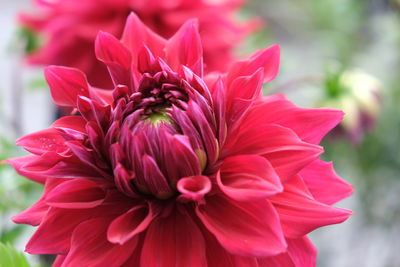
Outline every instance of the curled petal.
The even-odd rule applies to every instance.
[[[208,177],[200,175],[198,176],[187,177],[181,178],[178,182],[177,187],[178,191],[182,194],[182,197],[186,199],[190,199],[196,201],[203,199],[203,198],[211,189],[211,183]]]

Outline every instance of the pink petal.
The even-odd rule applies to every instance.
[[[105,190],[99,186],[99,184],[87,179],[75,179],[64,182],[56,187],[48,194],[46,198],[46,202],[49,206],[67,209],[77,209],[90,208],[95,207],[99,205],[104,201],[106,194]]]
[[[112,221],[107,231],[107,237],[110,242],[117,244],[123,245],[135,236],[144,231],[153,220],[156,215],[158,215],[158,211],[154,206],[147,202],[146,201],[143,205],[139,205],[134,207],[127,212]]]
[[[285,251],[286,244],[280,224],[278,215],[271,203],[266,200],[254,202],[236,202],[223,196],[215,195],[206,199],[206,204],[197,207],[196,213],[205,226],[217,239],[222,246],[231,253],[248,257],[266,257],[276,255]]]
[[[279,69],[280,61],[280,49],[278,45],[274,45],[268,48],[259,50],[250,57],[249,59],[236,62],[230,68],[227,75],[227,82],[228,88],[236,77],[253,75],[259,68],[264,68],[264,84],[274,79],[278,73]]]
[[[178,191],[182,194],[181,197],[192,200],[197,201],[203,199],[204,196],[210,191],[212,186],[209,178],[206,176],[198,175],[200,176],[194,176],[181,178],[178,182],[177,187]]]
[[[89,93],[88,84],[86,77],[80,70],[72,68],[54,66],[50,66],[45,69],[45,76],[48,83],[50,87],[50,91],[53,99],[56,104],[61,106],[76,107],[76,104],[78,96],[82,96],[89,97]]]
[[[351,215],[351,211],[330,206],[317,201],[312,198],[306,190],[306,188],[300,176],[296,176],[285,184],[285,191],[270,198],[279,214],[284,232],[286,237],[291,238],[299,238],[320,227],[328,225],[340,223],[346,220]]]
[[[240,129],[236,139],[229,141],[222,154],[226,157],[231,155],[250,154],[256,154],[264,156],[271,163],[275,170],[282,179],[285,180],[293,176],[310,163],[317,159],[322,152],[322,148],[321,147],[304,142],[290,129],[281,126],[270,124],[272,125],[261,125],[251,128]]]
[[[191,219],[190,215],[183,211],[174,210],[171,214],[164,218],[160,218],[152,222],[147,231],[144,241],[141,257],[141,266],[152,267],[186,267],[190,266],[197,267],[203,267],[207,266],[205,251],[205,244],[201,233],[194,221]]]
[[[349,196],[353,193],[353,187],[348,183],[339,177],[334,170],[332,162],[325,162],[320,160],[316,160],[300,172],[300,174],[311,193],[316,200],[326,204],[331,205]]]
[[[110,223],[110,218],[97,218],[88,220],[80,224],[74,231],[72,235],[71,248],[63,264],[63,267],[90,266],[121,266],[132,254],[137,244],[138,239],[132,239],[123,245],[118,245],[108,242],[106,235],[107,229]]]
[[[130,86],[131,84],[131,55],[129,50],[117,39],[113,35],[103,32],[99,32],[96,39],[95,43],[95,47],[96,57],[107,65],[109,71],[113,79],[114,85],[122,84]]]
[[[255,155],[240,155],[238,156],[230,157],[224,160],[221,169],[220,175],[217,175],[217,181],[221,190],[230,197],[239,201],[245,201],[260,200],[283,191],[283,187],[278,176],[270,163],[263,157]]]
[[[178,31],[175,35],[168,40],[166,47],[166,59],[169,66],[176,71],[179,70],[179,65],[184,65],[190,68],[193,72],[202,77],[203,73],[203,53],[201,41],[199,32],[198,27],[198,21],[194,19],[186,22]]]
[[[292,129],[303,141],[311,143],[318,144],[324,136],[342,120],[343,116],[343,112],[331,109],[310,109],[298,107],[284,98],[271,97],[267,97],[252,106],[252,107],[244,120],[243,127],[246,128],[250,128],[255,127],[261,124],[269,124],[274,123]],[[258,115],[263,113],[263,116]]]
[[[26,150],[34,154],[40,155],[46,152],[50,151],[54,152],[59,153],[65,152],[69,148],[64,144],[65,140],[56,129],[50,128],[30,134],[18,139],[16,142],[17,145],[22,147]]]

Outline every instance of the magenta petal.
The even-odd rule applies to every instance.
[[[158,214],[158,210],[153,205],[148,202],[144,203],[146,204],[136,206],[131,209],[111,222],[110,226],[108,228],[107,233],[107,237],[110,242],[122,245],[131,239],[138,234],[144,231],[152,221],[154,217]]]
[[[197,267],[206,267],[207,265],[205,251],[205,244],[201,233],[197,226],[186,211],[173,210],[171,214],[164,218],[160,218],[152,222],[146,233],[142,250],[141,259],[141,266],[152,267],[186,267],[190,266]]]
[[[249,202],[237,202],[222,196],[215,195],[206,199],[206,204],[197,207],[196,213],[206,227],[217,239],[222,246],[231,253],[249,257],[266,257],[276,255],[286,250],[286,244],[277,213],[274,208],[268,200]]]
[[[52,97],[55,103],[61,106],[76,107],[76,104],[78,96],[82,96],[89,97],[89,92],[87,80],[85,75],[80,70],[72,68],[54,66],[50,66],[45,69],[45,76],[48,83],[49,84]]]
[[[293,178],[285,184],[285,191],[270,198],[279,214],[284,232],[286,237],[291,238],[299,238],[320,227],[328,225],[340,223],[346,220],[351,215],[351,211],[330,206],[317,201],[310,196],[300,176],[298,176]]]
[[[171,68],[177,71],[180,65],[184,65],[188,67],[195,73],[202,78],[203,72],[203,59],[202,57],[203,53],[201,41],[198,28],[198,20],[190,20],[185,23],[175,35],[168,40],[166,47],[166,56],[167,62]]]
[[[300,173],[304,181],[314,198],[319,201],[326,204],[331,205],[349,196],[353,193],[353,186],[348,183],[338,176],[333,167],[332,162],[325,162],[320,160],[316,160],[305,168]]]
[[[79,225],[74,231],[72,235],[71,248],[63,264],[63,267],[90,266],[121,266],[132,254],[137,244],[137,238],[133,239],[123,245],[119,245],[108,242],[106,236],[107,228],[110,223],[110,218],[97,218],[95,219],[87,220]]]
[[[61,208],[72,209],[79,209],[90,208],[95,207],[99,205],[103,202],[106,195],[105,190],[103,189],[96,183],[87,179],[72,179],[74,180],[67,181],[61,184],[56,187],[47,195],[46,199],[46,203],[50,206]]]
[[[261,200],[277,193],[282,192],[283,187],[278,176],[270,163],[263,157],[255,155],[242,155],[238,156],[230,157],[223,161],[220,175],[217,175],[217,181],[221,190],[230,197],[236,200],[241,201]]]

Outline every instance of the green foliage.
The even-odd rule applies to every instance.
[[[29,54],[30,53],[34,52],[40,45],[40,42],[38,36],[32,31],[26,28],[20,28],[18,34],[19,37],[25,41],[25,52]]]
[[[22,252],[18,252],[12,245],[0,243],[0,267],[30,267],[33,265],[30,265]]]

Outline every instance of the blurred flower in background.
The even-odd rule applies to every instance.
[[[317,101],[317,106],[322,107],[330,107],[339,109],[344,111],[345,115],[344,119],[338,127],[334,130],[333,134],[346,135],[354,144],[359,144],[367,130],[371,130],[375,124],[377,118],[383,101],[383,93],[382,84],[374,77],[360,70],[347,70],[343,72],[339,71],[334,72],[329,70],[325,77],[323,100]]]
[[[217,70],[224,71],[233,58],[233,49],[249,34],[261,25],[259,20],[237,21],[237,9],[244,4],[245,0],[220,0],[216,1],[204,0],[174,0],[170,1],[160,0],[70,0],[40,0],[35,2],[35,11],[20,13],[19,20],[28,41],[28,61],[33,64],[48,65],[61,65],[78,68],[87,73],[89,81],[95,86],[104,87],[112,86],[108,77],[106,68],[103,63],[97,61],[93,51],[95,37],[100,30],[108,32],[116,36],[121,36],[126,18],[131,11],[135,11],[138,15],[151,29],[165,38],[169,38],[185,21],[191,18],[198,18],[204,48],[206,71],[213,71]]]

